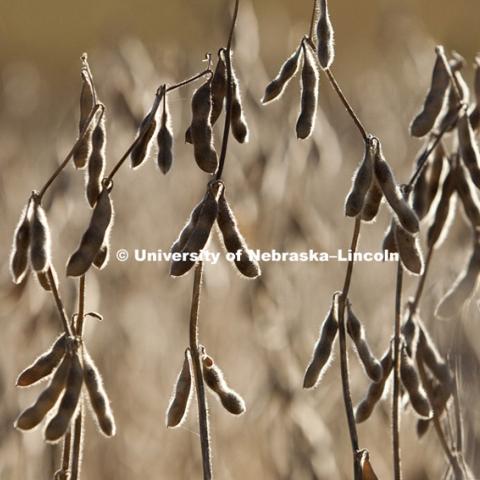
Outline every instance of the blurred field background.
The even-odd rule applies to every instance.
[[[107,106],[108,170],[128,147],[158,85],[183,79],[203,68],[202,57],[224,45],[228,23],[228,5],[222,1],[31,2],[3,0],[0,5],[0,123],[1,297],[0,312],[0,480],[51,479],[61,450],[44,444],[40,430],[22,435],[12,427],[16,415],[37,397],[40,387],[24,390],[14,388],[16,375],[52,342],[61,328],[52,300],[31,277],[25,286],[13,287],[7,270],[12,231],[30,191],[40,187],[69,149],[77,135],[80,55],[87,51],[100,98]],[[249,410],[240,418],[229,417],[213,397],[209,396],[216,479],[312,479],[351,478],[351,456],[341,389],[338,356],[316,391],[302,391],[303,372],[333,292],[342,286],[346,264],[332,262],[325,264],[264,263],[262,279],[250,282],[240,278],[226,262],[207,266],[201,309],[201,341],[223,369],[231,385],[244,396]],[[264,108],[258,103],[265,87],[308,28],[312,2],[242,0],[236,37],[235,64],[243,90],[251,140],[245,147],[232,141],[224,175],[231,202],[250,248],[287,251],[315,249],[330,252],[348,248],[353,224],[343,216],[343,204],[353,170],[364,152],[361,140],[323,76],[315,138],[297,142],[294,129],[299,103],[298,80],[294,80],[282,100]],[[117,421],[118,435],[109,441],[98,434],[90,417],[87,421],[83,471],[84,479],[197,479],[201,471],[195,403],[183,428],[167,432],[163,416],[187,345],[192,275],[173,281],[165,263],[120,263],[113,257],[106,271],[89,273],[87,280],[87,309],[102,312],[104,323],[88,320],[86,342],[102,372]],[[476,1],[376,1],[368,2],[329,2],[338,46],[334,70],[342,87],[368,128],[382,139],[385,152],[400,181],[408,179],[420,141],[409,139],[407,126],[420,104],[430,79],[435,43],[460,52],[467,60],[466,79],[472,81],[472,59],[480,46],[477,33],[480,4]],[[112,237],[112,253],[121,248],[168,249],[203,192],[206,177],[194,164],[191,147],[183,143],[193,86],[170,95],[176,140],[174,167],[165,178],[151,161],[134,173],[126,165],[115,179],[116,219]],[[478,391],[479,381],[478,309],[474,301],[462,323],[438,322],[431,311],[468,259],[470,236],[459,214],[450,237],[433,262],[422,305],[422,317],[445,354],[455,329],[461,331],[463,368],[462,398],[466,429],[467,461],[480,479]],[[394,264],[359,264],[354,271],[351,299],[366,328],[373,350],[379,356],[388,344],[393,328],[395,268]],[[91,215],[83,193],[83,174],[69,167],[46,198],[54,248],[54,265],[61,274]],[[405,479],[442,479],[446,463],[433,430],[420,441],[415,436],[415,417],[408,408],[402,418],[401,444]],[[379,479],[392,478],[388,400],[359,429],[361,447],[368,448]],[[359,250],[378,251],[389,219],[385,207],[377,223],[364,228]],[[369,384],[350,349],[353,400],[358,403]],[[76,282],[63,278],[60,290],[70,313],[74,312]],[[414,290],[415,278],[406,279],[405,298]],[[221,248],[215,237],[210,248]]]

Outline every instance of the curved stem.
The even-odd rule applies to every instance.
[[[199,344],[198,340],[199,336],[199,328],[198,324],[199,318],[199,309],[203,271],[203,263],[199,262],[195,268],[190,320],[190,351],[192,359],[194,376],[196,388],[198,408],[200,439],[202,454],[203,476],[204,480],[210,480],[212,477],[212,468],[210,446],[208,411],[203,375],[200,360]]]

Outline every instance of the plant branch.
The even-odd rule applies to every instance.
[[[48,280],[51,287],[51,291],[54,297],[55,302],[57,307],[57,309],[60,315],[64,330],[67,336],[72,336],[72,332],[68,318],[66,314],[65,309],[58,290],[57,285],[53,276],[51,269],[49,268],[47,272]]]
[[[80,472],[82,456],[83,444],[83,399],[81,398],[79,403],[78,412],[75,421],[74,428],[72,456],[71,475],[70,480],[78,480],[80,477]]]
[[[199,308],[203,271],[203,263],[199,262],[195,268],[190,320],[190,351],[192,359],[197,396],[200,436],[202,454],[203,476],[204,480],[210,480],[212,477],[212,468],[210,446],[208,411],[203,375],[200,361],[199,342],[198,344],[199,332]]]

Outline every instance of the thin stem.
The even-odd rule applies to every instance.
[[[234,12],[233,13],[232,21],[229,34],[227,45],[227,51],[230,51],[233,38],[234,31],[238,14],[239,6],[239,0],[235,0]]]
[[[394,475],[394,480],[401,480],[402,476],[401,469],[400,440],[399,410],[400,388],[400,367],[401,363],[400,352],[400,338],[401,316],[402,295],[403,273],[403,268],[399,260],[397,267],[396,293],[395,298],[395,315],[394,338],[394,374],[392,408],[392,431],[393,441],[392,439],[393,451]]]
[[[349,377],[348,357],[346,343],[346,338],[344,317],[344,313],[352,276],[354,263],[353,257],[357,247],[361,225],[361,219],[359,215],[355,221],[350,250],[352,253],[351,259],[348,264],[343,289],[338,301],[339,344],[340,352],[342,387],[346,413],[354,461],[354,480],[361,480],[361,471],[358,453],[359,449],[359,444],[350,390]]]
[[[38,194],[38,198],[39,202],[53,182],[62,171],[67,165],[73,156],[74,153],[80,143],[84,138],[91,125],[92,122],[95,117],[98,110],[100,109],[103,111],[105,107],[101,104],[96,104],[90,113],[89,117],[88,117],[84,127],[75,143],[65,158],[62,162],[47,181]]]
[[[410,314],[412,314],[417,310],[423,291],[426,279],[431,261],[433,254],[434,250],[433,246],[428,249],[427,256],[425,262],[424,270],[418,282],[413,303],[411,307]]]
[[[208,74],[212,75],[212,72],[210,66],[208,68],[197,74],[183,81],[173,85],[166,88],[167,93],[174,90],[187,85],[203,77]],[[162,86],[159,88],[161,89],[164,87]]]
[[[71,431],[69,430],[66,434],[64,438],[63,444],[62,463],[61,472],[66,474],[69,470],[70,463],[71,445]]]
[[[203,474],[204,480],[210,480],[212,477],[212,466],[210,448],[208,413],[204,382],[200,360],[199,343],[199,327],[198,323],[199,319],[199,306],[201,294],[201,288],[203,272],[203,263],[199,262],[195,268],[191,310],[190,321],[190,351],[192,359],[197,396],[200,436],[202,456]]]
[[[72,336],[72,332],[68,318],[66,314],[65,309],[58,290],[57,285],[53,276],[51,269],[49,268],[47,272],[47,276],[56,305],[61,318],[64,329],[67,336]]]
[[[83,399],[80,399],[80,404],[78,408],[78,413],[75,420],[72,457],[71,474],[70,480],[79,480],[80,476],[80,471],[82,458],[83,442]]]
[[[82,275],[79,280],[78,308],[77,315],[76,335],[83,339],[83,332],[85,312],[85,288],[86,284],[85,279],[85,275]]]
[[[330,83],[336,92],[356,126],[365,141],[367,141],[368,137],[367,131],[358,117],[354,111],[353,108],[343,93],[332,72],[331,69],[328,68],[324,70],[328,78]]]
[[[459,452],[463,452],[463,426],[459,394],[458,386],[459,382],[458,382],[460,370],[459,362],[460,362],[457,348],[455,348],[454,355],[454,369],[453,388],[454,412],[456,428],[456,450]],[[458,333],[455,340],[458,341]]]
[[[317,16],[318,8],[318,0],[314,0],[313,5],[313,9],[310,22],[309,34],[309,38],[313,41],[311,42],[314,43],[314,35],[315,21]]]

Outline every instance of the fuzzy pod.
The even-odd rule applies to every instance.
[[[319,74],[316,63],[310,48],[304,41],[302,45],[304,61],[302,69],[301,82],[302,91],[301,96],[301,100],[300,113],[297,121],[296,128],[297,138],[306,139],[312,134],[315,123],[318,99],[319,83]]]
[[[412,312],[412,306],[411,303],[408,307],[406,312],[407,318],[403,325],[402,324],[401,332],[404,340],[408,355],[410,355],[413,359],[416,355],[420,334],[420,330],[416,318],[416,314]]]
[[[157,94],[152,107],[148,114],[145,116],[140,125],[134,145],[130,154],[131,162],[131,167],[135,169],[142,165],[149,156],[153,142],[153,139],[157,130],[158,123],[157,122],[157,112],[160,101],[163,95]]]
[[[406,230],[395,222],[394,230],[395,240],[400,258],[403,265],[409,272],[418,275],[422,275],[424,268],[424,262],[419,240],[418,235],[414,235]]]
[[[194,92],[191,105],[192,119],[190,127],[191,137],[194,148],[194,157],[199,168],[208,173],[214,173],[218,166],[218,160],[214,145],[213,138],[212,125],[210,120],[212,109],[212,94],[211,89],[212,87],[211,80],[208,80],[203,84]]]
[[[455,128],[459,111],[460,104],[459,103],[456,91],[450,86],[447,91],[445,106],[441,114],[440,113],[441,119],[438,121],[437,119],[437,130],[441,131],[450,132]]]
[[[246,409],[245,403],[241,396],[229,387],[220,368],[216,365],[211,357],[205,356],[202,360],[202,369],[204,381],[211,390],[216,393],[224,408],[230,413],[235,415],[239,415],[244,413]]]
[[[232,99],[231,110],[231,126],[233,137],[240,143],[248,143],[249,137],[249,128],[244,113],[239,82],[232,65],[231,70]]]
[[[420,380],[411,357],[407,353],[405,348],[402,348],[401,357],[400,375],[403,384],[408,393],[411,405],[417,413],[419,415],[426,418],[430,418],[432,415],[432,411],[430,403],[423,387],[420,382]]]
[[[181,251],[182,254],[188,254],[188,258],[183,258],[180,260],[173,260],[171,264],[170,275],[175,277],[183,275],[189,271],[194,266],[195,261],[191,258],[192,254],[198,255],[203,249],[208,241],[213,226],[218,214],[218,209],[217,192],[213,192],[213,187],[209,187],[205,198],[202,203],[202,207],[197,220],[186,242]]]
[[[268,103],[281,97],[291,79],[294,77],[298,70],[302,51],[302,46],[300,45],[292,55],[285,61],[276,77],[267,85],[264,95],[261,101],[264,104]]]
[[[60,402],[56,415],[48,423],[44,432],[45,438],[48,442],[55,442],[65,435],[67,431],[80,399],[83,380],[83,368],[79,356],[75,352],[71,359],[71,366],[65,386],[65,391]]]
[[[428,188],[429,186],[428,177],[431,167],[428,162],[423,168],[414,185],[411,197],[412,197],[412,207],[415,213],[420,221],[425,217],[428,212]]]
[[[15,427],[22,430],[28,430],[34,428],[42,421],[45,416],[55,405],[65,387],[68,378],[72,363],[70,355],[64,356],[62,361],[56,370],[47,388],[43,390],[35,403],[20,414],[15,423]]]
[[[351,189],[346,199],[345,206],[345,215],[351,217],[355,217],[361,213],[364,207],[367,194],[372,184],[374,176],[374,158],[376,145],[370,140],[365,143],[365,152],[364,157],[357,169],[354,175]]]
[[[227,71],[225,62],[222,54],[219,54],[217,64],[212,79],[212,109],[210,119],[212,126],[216,123],[222,111],[227,92]]]
[[[167,427],[174,428],[182,424],[188,411],[188,407],[192,396],[192,378],[188,351],[186,351],[182,368],[178,376],[174,387],[174,391],[167,409],[166,416],[166,423]]]
[[[86,194],[89,205],[93,208],[101,191],[101,182],[105,171],[106,159],[105,147],[106,143],[105,111],[103,110],[93,131],[91,140],[92,142],[92,150],[89,158],[86,179]]]
[[[61,361],[66,352],[67,338],[65,333],[57,338],[48,351],[39,356],[36,360],[19,375],[15,384],[20,387],[26,387],[34,384],[51,374]]]
[[[422,137],[430,132],[434,126],[435,122],[441,111],[450,81],[450,76],[447,67],[448,64],[445,55],[443,47],[439,46],[436,49],[436,59],[433,70],[432,75],[430,88],[428,92],[421,112],[417,114],[410,126],[410,132],[412,136],[418,137]]]
[[[369,189],[365,198],[364,205],[362,212],[362,221],[366,222],[370,222],[374,221],[378,213],[381,204],[383,199],[383,193],[376,179],[374,178]]]
[[[108,264],[109,258],[109,246],[108,244],[104,244],[100,249],[95,257],[93,261],[93,265],[98,269],[100,270],[104,269],[107,264]]]
[[[79,132],[81,135],[86,125],[86,123],[95,105],[94,97],[95,98],[94,86],[91,81],[90,76],[86,68],[83,68],[81,73],[82,79],[82,86],[80,98],[80,109]],[[93,147],[91,143],[92,135],[91,125],[88,130],[78,144],[73,153],[73,160],[76,168],[80,169],[86,166]]]
[[[435,416],[440,417],[445,411],[449,400],[451,396],[451,390],[439,383],[435,383],[430,389],[430,399],[433,410]],[[424,419],[420,418],[422,419],[418,419],[416,429],[418,438],[420,438],[427,432],[429,427],[433,420],[431,419]]]
[[[441,300],[435,311],[436,316],[444,318],[450,318],[458,314],[466,301],[473,295],[477,284],[480,271],[480,245],[477,241],[467,266],[459,275],[450,289]]]
[[[480,201],[478,197],[477,191],[474,187],[470,179],[468,174],[463,166],[459,164],[456,169],[456,182],[455,188],[462,203],[466,218],[474,228],[480,227]]]
[[[49,268],[51,261],[51,244],[50,231],[46,215],[44,209],[35,199],[34,201],[30,232],[30,261],[33,269],[37,272],[44,272]]]
[[[160,126],[157,137],[158,150],[157,159],[157,165],[163,174],[167,174],[171,167],[173,162],[173,136],[169,109],[167,100],[168,96],[164,92],[163,99],[163,109],[161,117]]]
[[[355,346],[358,357],[367,375],[375,382],[377,382],[381,380],[383,373],[382,367],[380,363],[371,351],[371,350],[366,338],[365,329],[362,323],[354,313],[351,306],[350,302],[347,302],[347,320],[346,324],[348,333],[352,339]]]
[[[395,236],[395,228],[396,222],[392,219],[389,226],[384,235],[382,246],[382,252],[388,251],[390,253],[397,253],[398,251]]]
[[[303,388],[313,388],[318,384],[332,355],[332,347],[338,331],[338,322],[336,317],[337,313],[337,300],[336,297],[321,327],[319,336],[314,348],[312,356],[304,376]]]
[[[463,161],[470,173],[471,178],[476,187],[480,189],[480,153],[470,121],[469,117],[465,112],[459,119],[457,124],[458,140],[460,152]]]
[[[222,237],[225,248],[229,253],[235,254],[235,258],[234,262],[239,272],[246,277],[251,278],[257,278],[261,273],[260,267],[257,261],[250,257],[249,250],[244,238],[240,232],[234,215],[223,191],[219,198],[218,207],[218,214],[217,221]],[[237,252],[241,252],[238,258]]]
[[[10,270],[13,282],[17,284],[21,283],[25,277],[28,271],[29,253],[31,238],[30,202],[29,201],[23,210],[14,233],[13,241],[10,258]]]
[[[109,230],[112,226],[114,213],[113,206],[108,189],[104,188],[99,196],[92,215],[90,223],[88,228],[82,237],[78,249],[72,254],[67,263],[67,276],[72,276],[74,277],[83,275],[90,267],[101,249],[105,244],[105,240],[108,236]]]
[[[320,13],[316,29],[318,42],[317,49],[317,53],[320,64],[323,69],[328,69],[333,62],[335,53],[334,50],[334,31],[330,20],[327,0],[320,0]]]
[[[102,378],[94,362],[84,347],[83,350],[83,380],[87,389],[91,407],[95,415],[100,431],[108,437],[114,436],[116,431],[115,422],[108,397],[104,387]]]
[[[385,388],[385,385],[391,372],[393,367],[392,346],[390,346],[383,356],[381,361],[382,371],[382,378],[377,382],[372,382],[370,385],[365,398],[355,407],[355,419],[356,423],[360,423],[368,419],[373,411],[374,408],[382,396]]]
[[[382,191],[387,201],[399,222],[405,229],[411,233],[417,233],[419,230],[419,220],[415,213],[403,196],[397,183],[390,167],[384,157],[381,145],[379,142],[376,152],[374,164],[375,176]]]

